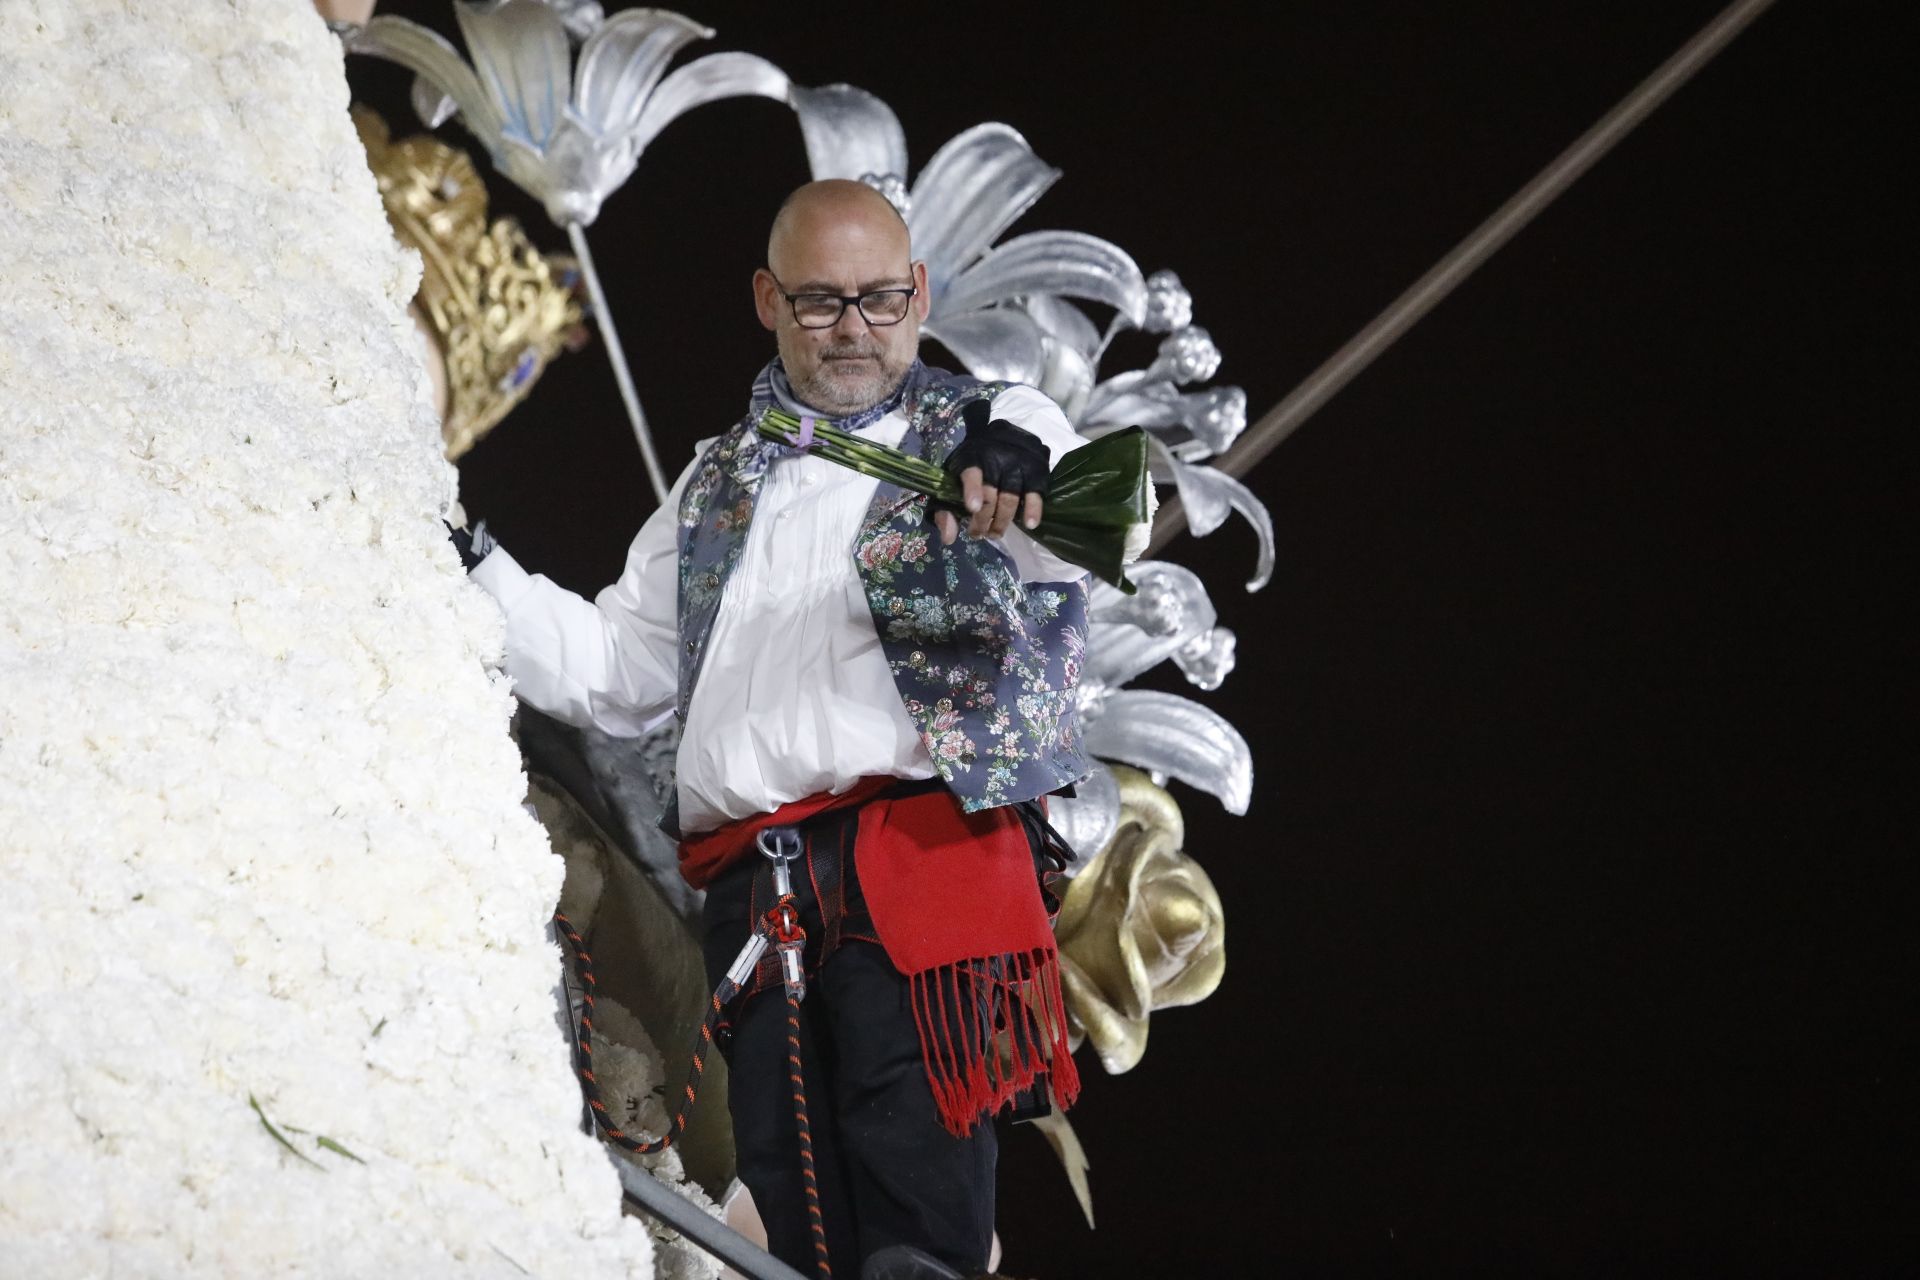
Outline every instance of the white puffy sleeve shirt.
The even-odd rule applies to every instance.
[[[883,654],[851,550],[878,482],[815,457],[778,458],[763,479],[741,556],[723,593],[682,734],[677,770],[681,829],[695,833],[823,791],[843,792],[867,775],[931,778],[935,768],[904,708]],[[506,668],[521,699],[567,722],[622,736],[639,735],[672,712],[677,694],[677,510],[691,465],[633,541],[622,576],[590,602],[538,575],[530,575],[499,548],[471,576],[498,600],[506,616]],[[1032,388],[1012,387],[995,399],[995,414],[1042,439],[1053,461],[1084,443],[1051,400]],[[1000,543],[1024,581],[1073,581],[1084,574],[1013,528]],[[857,433],[892,446],[905,434],[907,419],[895,412]]]

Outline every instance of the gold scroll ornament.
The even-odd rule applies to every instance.
[[[519,403],[561,348],[583,339],[582,312],[571,288],[577,272],[572,259],[538,253],[513,218],[487,219],[488,195],[480,175],[465,153],[425,134],[392,141],[387,124],[371,109],[355,104],[352,113],[389,220],[398,238],[423,257],[422,283],[411,310],[437,360],[428,359],[441,409],[444,447],[449,461],[459,458]]]

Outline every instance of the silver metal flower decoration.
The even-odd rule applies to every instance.
[[[350,42],[351,51],[389,59],[408,67],[451,100],[466,127],[484,145],[501,173],[542,202],[556,225],[592,225],[605,199],[630,177],[640,154],[668,123],[694,106],[725,96],[756,95],[784,99],[789,84],[784,73],[759,57],[732,52],[707,56],[667,74],[668,63],[690,42],[711,37],[714,31],[680,14],[652,8],[630,9],[602,19],[597,5],[554,5],[539,0],[455,0],[455,13],[472,60],[472,66],[441,36],[405,18],[377,15]],[[575,60],[568,24],[587,33]]]
[[[598,4],[566,0],[456,0],[455,13],[473,61],[471,65],[440,35],[406,19],[382,14],[348,37],[349,51],[384,58],[410,68],[417,76],[415,104],[432,126],[448,118],[447,103],[486,149],[501,173],[539,200],[572,241],[657,500],[664,501],[668,487],[584,235],[608,196],[630,177],[642,152],[667,124],[694,107],[725,97],[755,95],[784,100],[790,83],[784,73],[763,59],[743,53],[708,54],[667,74],[668,63],[688,44],[714,32],[685,16],[652,8],[629,9],[606,19]],[[584,34],[576,61],[571,42]]]
[[[1128,570],[1139,590],[1131,598],[1102,583],[1093,588],[1088,659],[1078,686],[1078,707],[1086,743],[1096,756],[1137,766],[1162,779],[1171,776],[1217,797],[1230,812],[1245,813],[1251,799],[1252,763],[1247,741],[1223,716],[1191,699],[1122,687],[1165,660],[1173,660],[1197,688],[1215,690],[1234,667],[1235,634],[1220,625],[1204,584],[1190,569],[1172,563],[1141,561]],[[1106,766],[1097,764],[1093,786],[1082,785],[1074,798],[1057,802],[1063,832],[1082,835],[1090,849],[1101,848],[1119,817],[1118,795]]]
[[[1237,479],[1213,467],[1199,465],[1202,459],[1224,451],[1246,426],[1246,401],[1243,389],[1230,387],[1183,393],[1177,387],[1213,377],[1222,357],[1206,330],[1190,325],[1169,332],[1149,367],[1116,375],[1094,386],[1080,405],[1075,425],[1083,432],[1096,435],[1127,425],[1141,425],[1149,430],[1155,480],[1176,483],[1185,505],[1189,528],[1198,537],[1217,530],[1235,510],[1244,515],[1256,533],[1257,568],[1246,589],[1259,590],[1270,579],[1275,553],[1272,519],[1262,502]]]
[[[1193,301],[1190,293],[1182,284],[1178,276],[1170,270],[1160,270],[1147,277],[1146,283],[1148,292],[1146,312],[1141,327],[1151,333],[1169,333],[1191,324],[1193,315]]]
[[[917,256],[927,263],[931,306],[923,331],[946,347],[976,376],[1041,385],[1048,364],[1048,334],[1024,303],[1027,299],[1071,297],[1111,306],[1131,324],[1141,324],[1147,305],[1147,284],[1131,257],[1110,242],[1076,231],[1035,231],[993,244],[1061,175],[1038,156],[1015,129],[993,122],[966,130],[941,147],[909,186],[904,135],[892,110],[876,96],[846,84],[810,89],[795,87],[789,96],[801,122],[813,177],[864,180],[889,196],[908,222]]]

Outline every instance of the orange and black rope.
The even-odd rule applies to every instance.
[[[802,1070],[800,1028],[800,1007],[804,992],[794,974],[783,967],[787,1015],[788,1067],[792,1091],[801,1168],[817,1271],[822,1278],[832,1277]],[[770,934],[785,948],[803,948],[806,936],[793,909],[791,894],[780,899],[766,917]]]
[[[788,1065],[793,1094],[802,1173],[807,1199],[808,1212],[818,1271],[823,1276],[832,1276],[830,1266],[800,1060],[799,1017],[800,1002],[796,991],[789,987],[787,994],[788,1016]]]
[[[727,979],[711,995],[692,1057],[690,1072],[666,1133],[650,1142],[639,1141],[622,1131],[609,1113],[592,1069],[592,1040],[595,984],[591,957],[582,938],[563,914],[555,913],[554,922],[574,952],[576,973],[582,986],[583,1008],[578,1037],[579,1052],[578,1073],[581,1077],[585,1098],[604,1137],[622,1148],[644,1156],[661,1152],[683,1134],[695,1102],[707,1060],[714,1048],[714,1034],[725,1007],[739,988]]]
[[[605,1139],[631,1152],[647,1156],[664,1150],[683,1134],[697,1096],[707,1057],[713,1051],[715,1030],[727,1006],[741,988],[727,978],[711,994],[692,1059],[690,1073],[666,1134],[646,1143],[629,1136],[615,1124],[606,1107],[592,1069],[592,1040],[595,980],[590,955],[581,936],[563,914],[555,913],[553,921],[574,952],[576,974],[581,985],[583,1008],[578,1037],[579,1057],[577,1067],[584,1095],[598,1127]],[[788,1062],[809,1218],[819,1276],[831,1278],[831,1273],[801,1065],[799,1012],[803,989],[790,977],[784,982],[788,1009]],[[791,946],[804,946],[805,935],[788,894],[768,912],[762,925],[774,939]]]

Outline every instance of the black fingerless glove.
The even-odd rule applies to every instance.
[[[1048,495],[1050,479],[1050,454],[1045,444],[1032,434],[1004,420],[991,419],[991,404],[986,401],[974,401],[963,408],[962,416],[967,435],[948,457],[944,468],[954,476],[969,467],[980,467],[983,484],[1004,493]]]
[[[483,561],[498,544],[489,531],[485,519],[476,523],[471,530],[454,528],[449,524],[449,535],[461,559],[463,567],[469,573]]]

